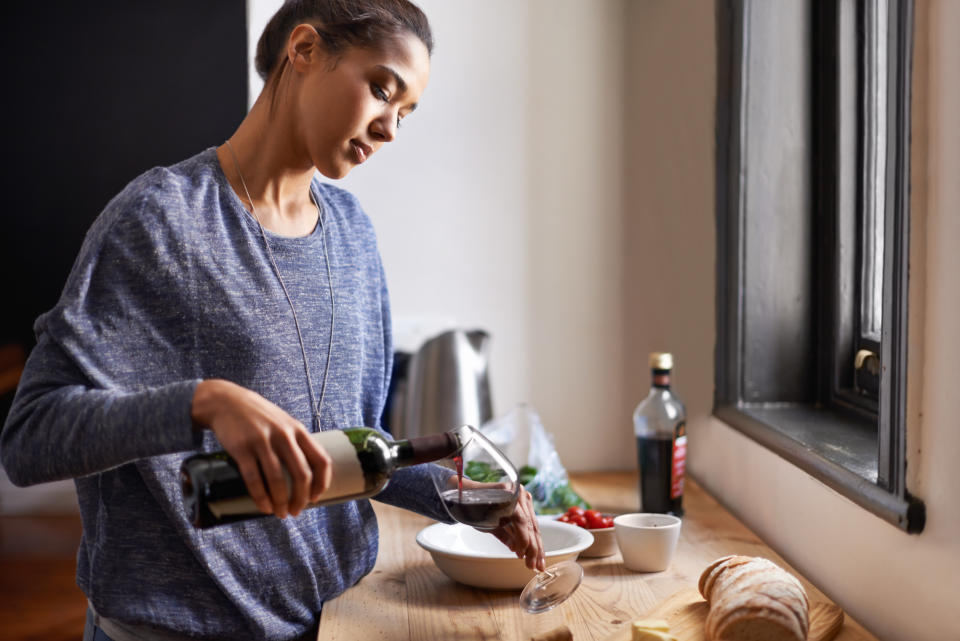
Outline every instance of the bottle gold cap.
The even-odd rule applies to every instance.
[[[655,352],[650,354],[649,358],[649,362],[651,369],[662,370],[672,370],[673,364],[673,358],[671,353],[663,352]]]

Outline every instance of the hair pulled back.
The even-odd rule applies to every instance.
[[[428,20],[421,10],[409,0],[286,0],[267,25],[258,42],[254,66],[262,79],[268,82],[272,72],[278,69],[286,58],[286,45],[291,32],[298,24],[307,23],[313,25],[320,35],[328,52],[336,56],[351,47],[382,47],[385,41],[396,38],[408,32],[418,37],[432,54],[433,40]]]

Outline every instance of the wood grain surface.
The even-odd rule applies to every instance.
[[[427,553],[414,542],[418,531],[432,522],[423,517],[374,502],[380,525],[381,545],[375,570],[347,592],[324,605],[318,636],[322,641],[353,641],[371,639],[387,641],[522,640],[566,624],[576,641],[606,641],[629,626],[629,622],[671,603],[670,599],[686,590],[696,590],[700,573],[712,560],[731,553],[767,557],[801,579],[812,602],[833,605],[831,601],[690,479],[687,484],[684,505],[686,512],[675,557],[667,570],[656,573],[635,573],[624,568],[620,553],[604,558],[579,560],[586,574],[578,591],[566,603],[543,615],[525,615],[519,606],[519,591],[490,591],[457,584],[438,570]],[[616,514],[636,511],[638,503],[636,473],[598,473],[572,475],[573,487],[599,510]],[[845,617],[836,637],[840,641],[855,641],[876,639],[849,617]],[[693,629],[682,641],[700,639]]]
[[[670,634],[682,641],[705,641],[704,624],[709,610],[708,605],[696,588],[686,587],[660,603],[652,610],[644,614],[642,618],[666,620],[670,626]],[[810,625],[807,641],[832,641],[842,629],[845,613],[833,603],[819,601],[812,604],[810,610]],[[627,623],[604,641],[630,641],[631,637],[630,627]]]

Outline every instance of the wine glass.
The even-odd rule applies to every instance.
[[[437,462],[455,473],[448,475],[433,475],[434,484],[447,513],[456,521],[483,530],[494,530],[500,523],[501,519],[509,518],[513,513],[522,487],[517,470],[508,458],[488,439],[472,426],[465,425],[453,430],[462,447],[449,457]],[[462,479],[465,475],[469,479],[483,482],[486,486],[479,488],[462,488]]]
[[[437,462],[455,473],[444,475],[433,475],[434,485],[448,514],[455,521],[485,531],[491,531],[513,514],[522,488],[516,467],[487,437],[471,426],[465,425],[453,430],[461,445],[460,449],[449,457]],[[549,611],[567,599],[579,586],[583,576],[583,568],[574,561],[566,561],[551,566],[536,574],[525,586],[520,597],[521,608],[527,613],[538,614]],[[462,486],[462,477],[485,484],[479,488]]]

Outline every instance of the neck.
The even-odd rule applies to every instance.
[[[656,372],[656,370],[653,374],[653,387],[664,389],[670,389],[670,373]]]
[[[263,92],[236,131],[229,139],[237,160],[225,144],[219,147],[217,153],[220,164],[232,188],[248,211],[256,216],[262,226],[275,233],[290,236],[302,236],[311,233],[317,222],[317,209],[310,197],[309,186],[315,171],[303,147],[291,130],[288,119],[278,112],[270,113],[270,96]]]

